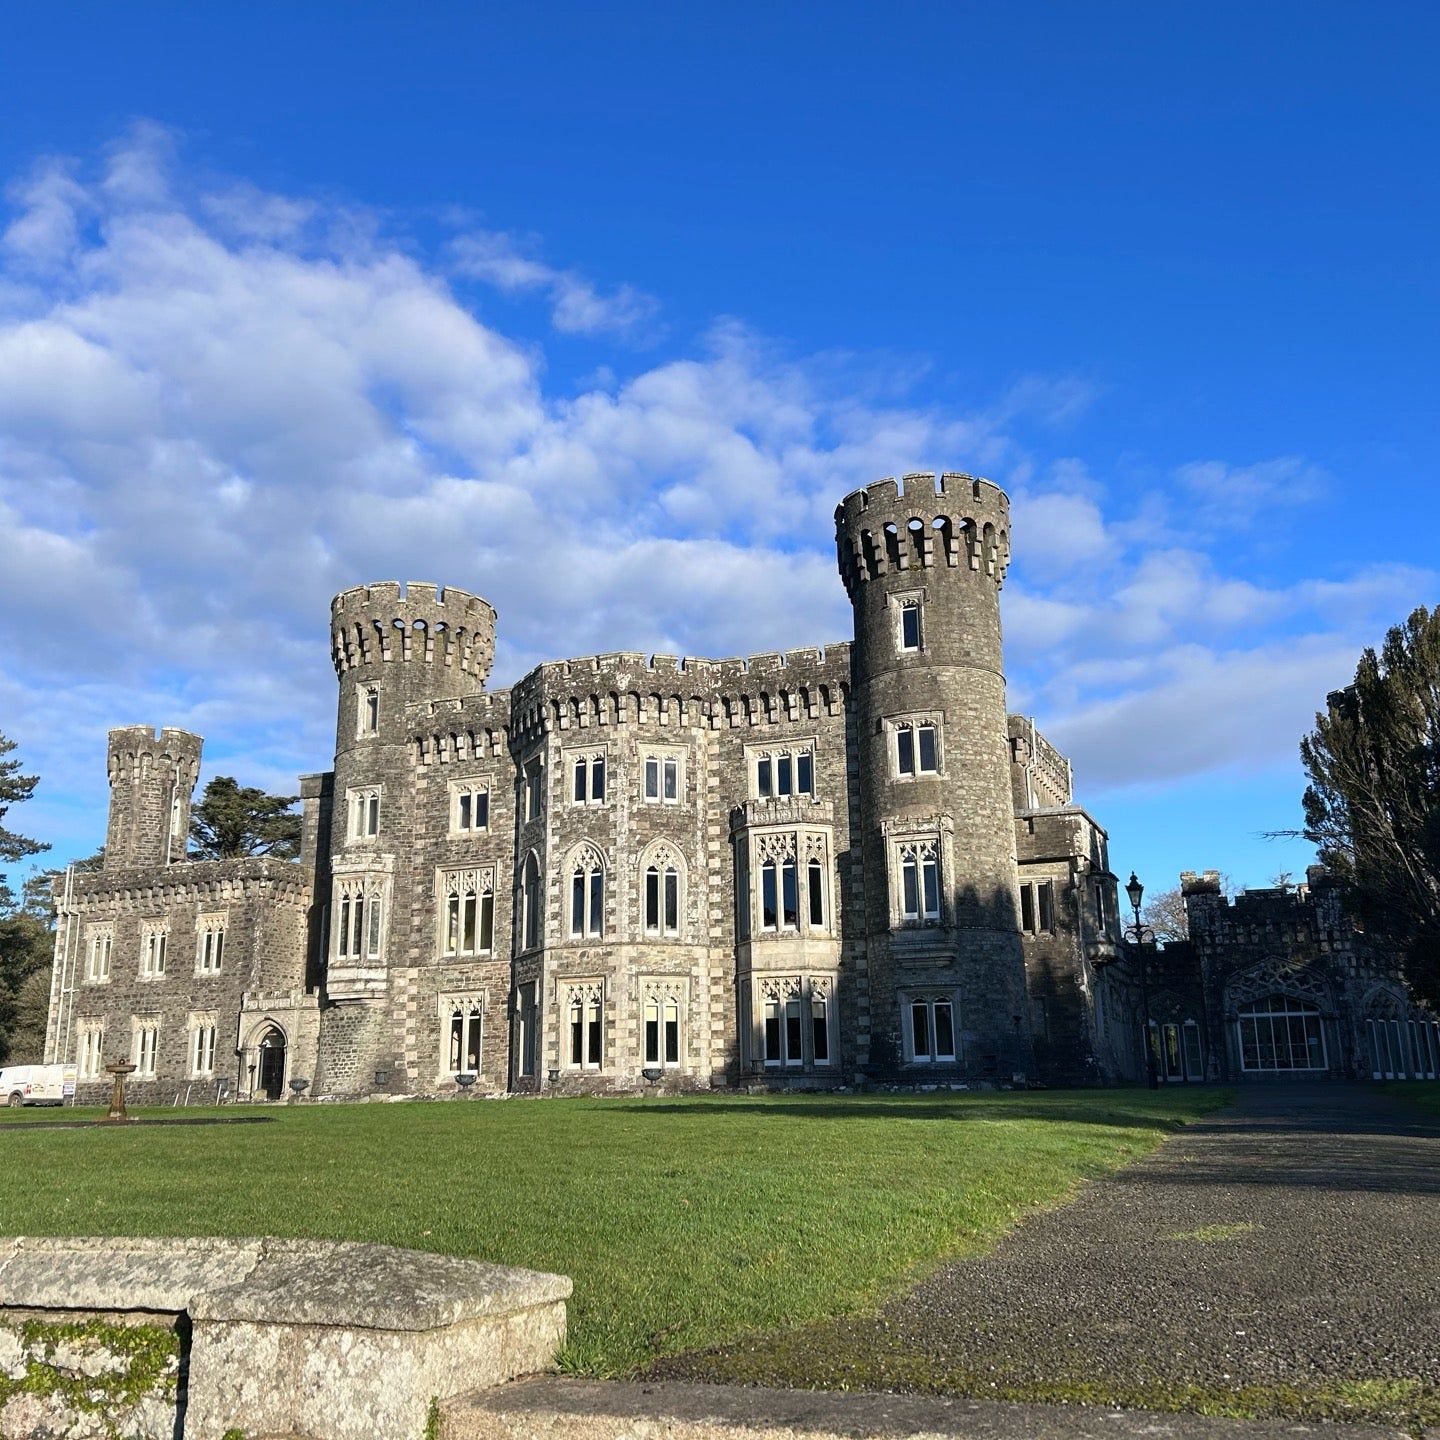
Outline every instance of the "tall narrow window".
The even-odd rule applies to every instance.
[[[914,729],[908,725],[899,727],[896,732],[898,773],[903,776],[913,776],[915,771]]]
[[[371,685],[361,687],[358,693],[358,730],[361,735],[375,734],[379,728],[379,687]]]
[[[597,984],[572,991],[568,1008],[569,1038],[569,1063],[574,1067],[597,1068],[602,1064],[603,1046],[603,1008],[601,990]]]
[[[541,942],[543,913],[542,908],[542,891],[538,861],[533,853],[527,856],[523,871],[521,903],[523,947],[528,950],[538,948]]]
[[[1036,925],[1035,886],[1027,883],[1020,886],[1021,917],[1022,932],[1029,934],[1035,933]]]
[[[778,867],[775,859],[767,859],[761,866],[761,895],[762,929],[774,930],[778,928]]]
[[[1094,887],[1095,903],[1098,927],[1103,933],[1108,927],[1108,911],[1106,881],[1097,881]]]
[[[781,865],[782,877],[783,926],[787,929],[798,929],[799,923],[798,878],[797,863],[794,857],[786,857]]]
[[[104,1076],[104,1042],[105,1034],[103,1021],[81,1021],[79,1031],[79,1042],[77,1058],[77,1078],[82,1081],[99,1080]]]
[[[606,765],[604,755],[592,757],[591,766],[591,788],[590,799],[592,803],[599,803],[604,801],[606,792]]]
[[[921,609],[919,601],[907,601],[901,607],[901,648],[906,651],[918,651],[921,647]]]
[[[900,892],[900,918],[905,921],[935,921],[941,917],[940,872],[938,845],[934,840],[905,842],[899,848]]]
[[[110,978],[113,943],[113,931],[109,925],[90,933],[88,943],[85,976],[86,983],[96,984],[108,982]]]
[[[224,918],[219,916],[201,916],[197,922],[197,943],[195,969],[198,975],[216,974],[222,970],[224,939]]]
[[[216,1026],[213,1021],[202,1020],[194,1023],[191,1034],[190,1074],[196,1077],[207,1077],[213,1075],[215,1068]]]
[[[604,803],[605,795],[605,759],[603,755],[575,756],[572,760],[572,802],[577,805]]]
[[[797,793],[808,795],[814,795],[814,765],[813,754],[808,750],[797,753],[796,760],[796,787]]]
[[[482,1007],[479,999],[467,998],[450,1001],[448,1008],[447,1072],[451,1074],[479,1074],[481,1067],[482,1021]]]
[[[517,1075],[522,1078],[530,1078],[536,1075],[538,1058],[537,987],[536,982],[531,981],[517,987],[515,1002],[515,1050]]]
[[[352,839],[373,838],[378,834],[380,791],[377,787],[350,791],[350,819],[349,834]]]
[[[781,1022],[781,1005],[777,998],[767,998],[764,1008],[764,1064],[777,1066],[782,1063]]]
[[[774,794],[773,782],[773,767],[771,757],[762,755],[757,762],[757,792],[760,798],[769,798]]]
[[[829,1019],[828,998],[812,990],[810,1001],[811,1023],[811,1042],[813,1059],[816,1066],[830,1064]]]
[[[659,1000],[652,997],[645,1002],[644,1029],[644,1065],[649,1066],[658,1066],[661,1062],[661,1006]]]
[[[794,995],[787,1000],[785,1008],[785,1050],[784,1059],[787,1066],[803,1065],[803,1035],[800,996]]]
[[[1052,881],[1047,880],[1039,883],[1037,887],[1038,909],[1038,921],[1040,930],[1046,933],[1053,933],[1055,928],[1054,901],[1054,886]]]
[[[382,928],[383,910],[380,884],[377,880],[357,876],[336,878],[335,886],[338,920],[335,930],[335,954],[337,958],[353,960],[379,958],[382,950]]]
[[[604,873],[597,855],[583,855],[576,862],[571,874],[571,902],[570,935],[572,939],[597,938],[603,935],[604,889]]]
[[[539,818],[543,809],[542,767],[539,757],[534,757],[525,764],[523,772],[524,812],[526,820],[534,820]]]
[[[136,1065],[135,1078],[140,1079],[153,1079],[156,1074],[158,1046],[159,1020],[145,1020],[136,1022],[132,1052],[132,1063]]]
[[[680,1042],[680,1025],[679,1002],[673,997],[666,1000],[664,1015],[664,1060],[667,1065],[679,1064]]]
[[[920,773],[936,773],[938,769],[937,733],[935,725],[922,725],[917,728],[919,768]]]
[[[644,913],[645,929],[648,933],[673,935],[679,933],[679,872],[673,864],[662,864],[658,861],[648,867],[644,876]]]
[[[922,856],[922,884],[924,909],[923,914],[925,919],[936,919],[940,916],[939,875],[938,857],[933,847],[929,847]]]
[[[785,753],[775,757],[776,773],[776,794],[780,796],[788,796],[793,793],[793,759],[790,754]]]
[[[808,918],[810,927],[814,929],[822,929],[825,923],[824,867],[818,858],[812,858],[807,865]]]
[[[908,1003],[910,1059],[913,1063],[949,1063],[955,1061],[956,1055],[952,1000],[947,996],[916,996]]]
[[[661,761],[659,757],[651,756],[644,761],[644,799],[649,800],[659,800],[661,796]]]
[[[663,799],[668,802],[674,802],[678,800],[679,788],[679,767],[680,763],[678,757],[669,756],[664,758],[662,782],[663,788]]]
[[[147,925],[142,928],[141,943],[142,948],[140,973],[142,979],[157,979],[164,976],[166,969],[167,931],[160,925]]]

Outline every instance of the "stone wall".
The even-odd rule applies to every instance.
[[[223,1440],[230,1435],[283,1435],[299,1440],[422,1440],[436,1404],[521,1375],[547,1370],[564,1338],[569,1279],[449,1257],[346,1242],[249,1240],[36,1239],[0,1239],[0,1436],[5,1440],[91,1440]]]

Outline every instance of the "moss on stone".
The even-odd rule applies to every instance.
[[[19,1378],[0,1375],[0,1407],[17,1394],[53,1398],[74,1412],[100,1417],[109,1436],[120,1437],[126,1412],[150,1397],[173,1402],[177,1394],[181,1339],[174,1326],[121,1324],[98,1319],[63,1322],[29,1319],[5,1326],[18,1336],[26,1351],[26,1373]],[[72,1374],[54,1363],[61,1346],[102,1351],[124,1362],[99,1375]]]

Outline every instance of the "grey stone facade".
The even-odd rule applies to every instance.
[[[182,824],[199,767],[200,738],[139,727],[111,733],[111,842],[102,873],[78,877],[62,897],[48,1054],[82,1061],[81,1096],[99,1096],[84,1038],[103,1026],[102,1059],[133,1058],[142,1028],[158,1020],[154,1069],[136,1077],[138,1098],[169,1098],[193,1084],[195,1016],[216,1016],[215,1061],[206,1079],[240,1096],[277,1095],[302,1078],[312,1095],[455,1094],[460,1074],[480,1093],[581,1093],[742,1085],[957,1084],[1110,1079],[1123,1063],[1097,1005],[1102,969],[1120,941],[1105,833],[1072,799],[1070,767],[1028,720],[1006,714],[999,597],[1010,553],[1008,498],[990,482],[948,473],[882,481],[847,497],[835,512],[839,569],[855,611],[854,640],[744,659],[706,660],[618,653],[543,664],[506,690],[487,690],[497,617],[481,598],[428,584],[378,583],[345,591],[331,605],[331,647],[339,688],[334,770],[301,778],[304,848],[300,863],[185,861]],[[205,930],[221,915],[226,939],[218,973],[200,970]],[[149,936],[160,925],[170,937],[164,976],[147,974]],[[87,970],[93,939],[113,926],[108,979]]]

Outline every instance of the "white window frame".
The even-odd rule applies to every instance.
[[[602,978],[565,983],[562,991],[563,999],[561,1012],[564,1068],[572,1070],[597,1071],[605,1068],[607,1007],[605,982]],[[577,1019],[579,1024],[580,1058],[575,1059]]]
[[[959,1006],[957,993],[947,990],[901,991],[899,996],[902,1024],[902,1038],[906,1065],[949,1065],[958,1063],[961,1051],[958,1020]],[[936,1009],[948,1006],[951,1051],[940,1050]],[[926,1012],[925,1054],[918,1051],[914,1031],[914,1011],[921,1008]]]
[[[388,888],[383,877],[372,873],[336,874],[332,881],[332,961],[338,964],[355,964],[383,959],[385,951],[385,927],[388,917]]]
[[[945,917],[945,872],[943,848],[939,834],[898,837],[892,840],[892,862],[896,887],[895,916],[900,926],[932,926],[942,923]],[[907,889],[907,870],[913,860],[916,907],[909,909]],[[935,904],[931,906],[925,872],[933,867],[935,879]]]
[[[892,778],[901,781],[909,781],[945,775],[943,727],[939,718],[931,715],[892,716],[886,723],[891,735],[889,747]],[[922,735],[926,730],[933,734],[934,768],[924,768],[922,762],[924,747]],[[907,738],[910,768],[905,769]]]
[[[436,878],[437,907],[437,951],[444,958],[461,958],[494,954],[495,874],[493,867],[458,867],[438,870]],[[473,897],[473,922],[471,928],[474,944],[466,946],[466,901]],[[487,907],[489,914],[489,944],[484,944]],[[453,946],[451,920],[452,910],[454,914]]]
[[[105,1047],[106,1025],[104,1018],[87,1018],[77,1020],[76,1074],[79,1081],[96,1081],[103,1078],[105,1071],[104,1053]]]
[[[815,736],[782,743],[746,746],[750,797],[761,800],[813,799],[817,793],[816,770],[818,744]],[[809,772],[809,789],[801,788],[802,763]],[[786,779],[786,787],[782,788],[782,776]]]
[[[1057,934],[1056,905],[1057,881],[1052,877],[1044,877],[1022,882],[1020,886],[1021,902],[1020,920],[1022,933],[1033,936],[1052,935]],[[1046,914],[1048,907],[1048,925]]]
[[[468,835],[489,833],[490,789],[488,782],[476,781],[451,781],[449,787],[449,832],[453,835]],[[483,824],[476,824],[477,801],[482,801],[486,819]],[[468,803],[468,824],[463,823],[466,800]]]
[[[686,986],[683,981],[652,979],[642,981],[641,990],[640,1036],[642,1069],[679,1069],[686,1064],[685,1025],[687,1002]],[[668,1044],[672,1012],[675,1032],[675,1044],[673,1057]],[[654,1026],[652,1048],[652,1022]]]
[[[215,1076],[218,1029],[218,1016],[213,1013],[192,1013],[188,1016],[188,1077],[192,1079],[207,1079]]]
[[[896,591],[890,595],[889,602],[894,609],[894,632],[896,649],[899,653],[912,655],[922,653],[925,649],[925,590]],[[905,616],[911,612],[916,618],[916,642],[913,646],[906,643],[905,632]]]
[[[150,982],[163,979],[166,973],[168,944],[168,921],[142,921],[140,929],[140,959],[139,980]]]
[[[383,794],[383,785],[349,787],[346,792],[347,838],[351,843],[362,843],[375,840],[380,832],[380,816]]]
[[[86,927],[85,936],[86,956],[84,983],[90,985],[109,984],[111,977],[114,940],[114,927],[111,921]]]
[[[603,858],[593,847],[585,846],[573,851],[566,869],[567,936],[573,942],[589,942],[602,940],[605,936],[605,906],[608,888],[607,869]],[[578,888],[579,916],[576,912],[577,880],[581,882]]]
[[[158,1047],[161,1024],[161,1016],[146,1016],[132,1018],[132,1036],[131,1061],[135,1065],[134,1078],[138,1080],[150,1080],[156,1078],[158,1067]]]
[[[357,738],[364,738],[378,734],[380,714],[380,688],[378,684],[362,684],[357,687],[357,703],[356,730]]]
[[[766,1069],[786,1071],[833,1068],[838,1062],[838,1032],[834,974],[818,975],[763,975],[756,977],[756,999],[760,1016],[759,1039],[761,1064]],[[816,1008],[823,1006],[827,1054],[823,1060],[815,1056]],[[798,1050],[792,1047],[791,1022],[793,1016],[800,1040]],[[772,1017],[776,1026],[777,1046],[771,1046],[770,1029]]]
[[[199,914],[196,921],[196,939],[195,972],[196,977],[220,974],[223,968],[223,957],[228,915],[223,912]]]
[[[459,1074],[482,1075],[484,1066],[485,1006],[483,993],[442,993],[438,998],[440,1029],[440,1077],[452,1079]],[[449,1062],[453,1059],[457,1020],[460,1025],[459,1034],[461,1059],[469,1052],[468,1041],[473,1037],[477,1063],[473,1069],[468,1066],[457,1068]]]
[[[563,752],[567,806],[574,808],[601,807],[608,803],[610,791],[610,769],[606,750],[587,748],[581,749],[568,749]],[[582,795],[577,798],[575,791],[577,780],[581,784]],[[600,791],[598,796],[594,793],[597,783]]]
[[[685,752],[680,750],[647,748],[641,753],[641,800],[645,804],[679,805],[685,797]],[[673,776],[673,793],[665,793]],[[655,793],[650,793],[653,774]]]

